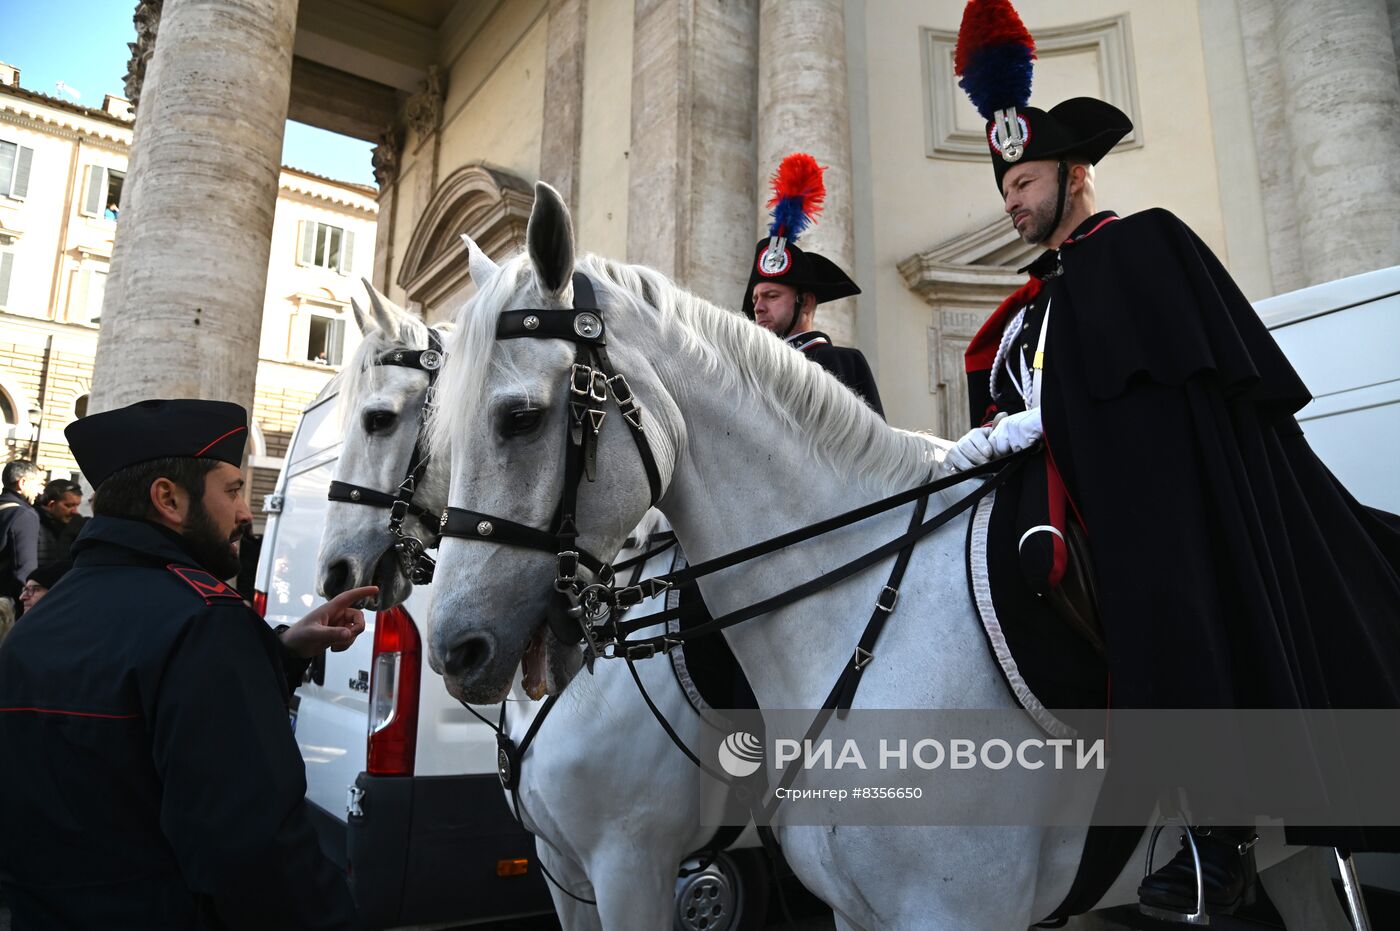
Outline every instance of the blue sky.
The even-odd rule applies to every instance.
[[[22,87],[92,107],[100,107],[105,94],[122,95],[129,52],[126,44],[136,39],[132,16],[136,5],[134,0],[53,0],[14,2],[5,1],[4,28],[0,30],[0,60],[21,69]],[[345,181],[374,184],[370,162],[371,144],[296,123],[288,123],[282,163]],[[69,90],[59,90],[59,81]]]

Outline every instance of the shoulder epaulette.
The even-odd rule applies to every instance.
[[[166,566],[169,571],[189,585],[204,601],[208,605],[234,603],[243,604],[243,598],[232,588],[203,569],[171,563]]]

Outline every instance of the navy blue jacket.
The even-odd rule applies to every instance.
[[[101,517],[89,521],[74,547],[75,566],[0,646],[0,884],[13,909],[14,929],[324,929],[349,927],[354,911],[344,876],[321,852],[306,810],[304,767],[288,721],[289,677],[279,640],[231,589],[195,565],[175,534],[149,523]]]
[[[16,492],[4,491],[0,496],[0,596],[17,599],[29,574],[37,565],[37,554],[39,538],[39,519],[35,508]]]

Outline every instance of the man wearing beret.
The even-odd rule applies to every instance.
[[[94,488],[94,514],[73,546],[74,567],[0,645],[0,885],[12,907],[15,931],[33,928],[329,929],[350,927],[354,913],[345,878],[321,852],[304,804],[305,772],[288,720],[288,698],[310,659],[326,648],[344,650],[365,627],[361,613],[350,606],[376,589],[353,589],[313,611],[278,637],[223,580],[238,571],[237,539],[251,515],[243,499],[240,465],[247,431],[246,413],[238,405],[211,400],[150,401],[80,419],[65,430],[73,453]]]
[[[1049,596],[1067,579],[1077,539],[1088,541],[1113,707],[1161,709],[1331,709],[1400,707],[1400,538],[1384,515],[1356,503],[1311,450],[1294,417],[1311,395],[1220,262],[1186,224],[1163,208],[1121,217],[1096,205],[1093,168],[1133,128],[1128,116],[1104,101],[1080,96],[1044,110],[1028,106],[1033,40],[1006,0],[974,0],[967,6],[955,56],[962,85],[986,120],[986,138],[1002,207],[1023,240],[1047,249],[1026,268],[1030,280],[995,310],[966,353],[973,428],[949,454],[961,469],[1038,445],[1012,492],[1039,496],[1039,511],[1020,540],[1021,569]],[[1228,913],[1250,897],[1252,827],[1196,829],[1208,912]],[[1141,883],[1145,911],[1179,919],[1196,908],[1196,870],[1186,840],[1175,859]],[[1353,850],[1394,848],[1394,831],[1289,827],[1289,841]],[[1249,762],[1232,759],[1215,764],[1243,785],[1269,775],[1244,772]]]
[[[828,335],[815,329],[816,308],[821,303],[860,294],[860,287],[827,257],[797,247],[798,237],[819,213],[824,196],[823,169],[805,152],[786,156],[772,180],[773,196],[768,205],[774,208],[769,236],[758,242],[743,303],[743,313],[833,375],[883,417],[880,396],[867,360],[858,349],[835,346]]]

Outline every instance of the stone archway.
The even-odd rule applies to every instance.
[[[422,307],[425,319],[433,319],[432,311],[469,283],[467,251],[459,236],[466,232],[491,258],[499,260],[524,248],[526,227],[534,197],[532,185],[510,172],[475,163],[456,170],[441,183],[416,224],[396,280],[410,300]]]

